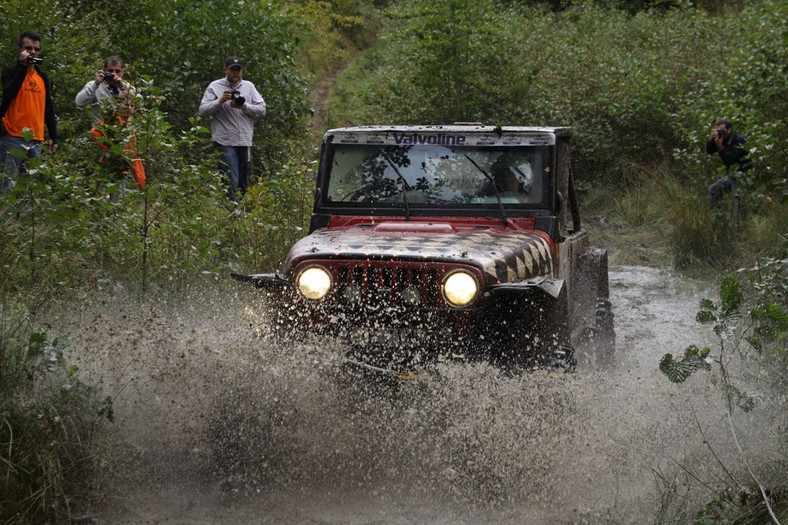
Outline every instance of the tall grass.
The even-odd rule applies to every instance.
[[[77,368],[66,364],[60,341],[48,339],[44,332],[34,329],[29,314],[19,305],[1,303],[0,308],[0,523],[61,523],[71,521],[84,511],[90,499],[89,492],[93,489],[94,461],[91,446],[95,433],[104,419],[112,419],[112,399],[99,400],[93,391],[76,377]]]
[[[638,173],[616,189],[590,184],[580,185],[579,193],[587,227],[592,230],[596,242],[609,247],[613,264],[641,264],[689,269],[721,270],[751,265],[758,258],[777,255],[785,242],[788,229],[788,209],[780,202],[758,196],[749,199],[746,214],[738,214],[733,198],[728,194],[717,208],[710,209],[706,186],[676,177],[667,166],[650,167],[642,167]]]

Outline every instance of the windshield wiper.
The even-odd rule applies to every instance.
[[[473,160],[468,154],[464,154],[465,158],[467,158],[492,184],[502,217],[505,222],[506,218],[505,209],[499,192],[498,187],[494,180],[492,176],[488,173]]]
[[[399,178],[402,182],[405,189],[401,194],[403,198],[403,201],[405,213],[405,219],[408,220],[410,219],[410,212],[409,203],[407,199],[407,192],[410,191],[410,187],[406,180],[399,170],[390,158],[386,152],[381,150],[381,154],[395,172]]]

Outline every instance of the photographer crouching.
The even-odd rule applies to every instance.
[[[746,183],[745,176],[746,172],[752,169],[752,160],[748,157],[749,151],[741,147],[745,142],[745,138],[739,133],[733,129],[731,121],[727,119],[718,119],[714,124],[710,137],[706,144],[706,153],[711,154],[718,154],[726,169],[726,174],[709,187],[709,202],[711,208],[715,208],[725,194],[732,193],[735,200],[736,214],[744,217],[745,209],[740,197],[737,193],[741,186]],[[730,167],[738,165],[736,172],[732,173]]]

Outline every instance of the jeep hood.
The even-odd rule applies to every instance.
[[[284,268],[286,275],[290,274],[295,266],[309,259],[329,259],[392,260],[406,262],[433,262],[461,264],[474,266],[483,271],[487,285],[513,282],[539,276],[552,276],[555,266],[554,245],[547,235],[539,231],[527,231],[507,228],[478,230],[474,228],[457,228],[449,223],[432,223],[384,222],[377,224],[367,224],[338,229],[319,229],[296,243],[291,250]]]

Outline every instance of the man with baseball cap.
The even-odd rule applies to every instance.
[[[252,162],[251,150],[255,120],[265,115],[267,107],[264,100],[252,83],[242,79],[244,64],[239,57],[229,57],[224,64],[225,77],[211,83],[207,88],[202,98],[198,113],[201,117],[210,117],[212,140],[220,155],[219,168],[225,176],[228,187],[228,196],[232,201],[242,197],[249,185]]]

